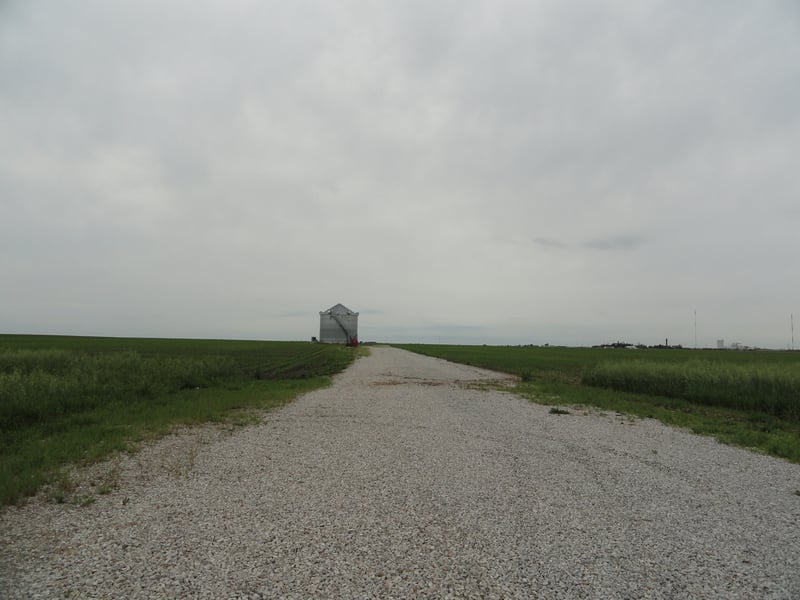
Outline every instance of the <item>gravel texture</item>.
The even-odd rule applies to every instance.
[[[563,416],[487,385],[497,374],[378,346],[335,379],[335,384],[266,415],[261,424],[228,432],[210,427],[179,433],[101,467],[119,486],[86,507],[38,500],[0,512],[0,597],[7,598],[738,598],[800,599],[800,466],[730,447],[649,421],[573,409]]]

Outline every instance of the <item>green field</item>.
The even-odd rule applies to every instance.
[[[520,346],[396,345],[418,353],[517,375],[521,378],[517,392],[537,402],[555,405],[589,405],[642,417],[656,418],[668,424],[686,427],[698,433],[712,435],[721,441],[761,450],[800,463],[800,352],[662,349],[577,348]]]
[[[117,451],[130,451],[141,441],[167,433],[177,425],[209,422],[242,423],[252,421],[253,411],[281,405],[301,393],[328,384],[331,376],[348,366],[359,351],[341,346],[293,342],[280,342],[0,335],[0,506],[17,502],[49,483],[56,501],[66,501],[64,472],[69,465],[102,459]],[[540,403],[564,407],[589,404],[611,411],[651,418],[716,437],[723,442],[743,445],[800,463],[800,353],[648,349],[635,350],[544,347],[397,345],[419,353],[518,375],[522,381],[514,391]]]
[[[210,422],[245,422],[252,418],[252,410],[276,407],[301,393],[328,384],[331,376],[347,367],[359,351],[341,346],[300,342],[280,342],[0,335],[0,506],[18,501],[61,475],[68,464],[96,461],[115,451],[131,450],[141,440],[166,433],[177,425]]]

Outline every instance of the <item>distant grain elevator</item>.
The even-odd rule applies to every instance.
[[[352,311],[340,303],[325,311],[320,312],[320,334],[319,341],[323,343],[329,343],[350,345],[354,346],[358,344],[358,319],[359,313]]]

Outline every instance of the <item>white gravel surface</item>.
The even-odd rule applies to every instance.
[[[309,394],[266,416],[260,425],[228,432],[204,428],[171,436],[118,463],[119,488],[86,507],[40,501],[0,512],[0,598],[547,598],[800,598],[800,471],[800,467],[646,421],[572,410],[570,415],[552,415],[547,408],[479,385],[500,375],[379,346],[337,378],[333,387]]]

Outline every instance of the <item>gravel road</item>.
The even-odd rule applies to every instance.
[[[800,478],[800,467],[646,421],[573,409],[563,416],[485,384],[504,376],[380,346],[339,376],[331,388],[314,392],[266,416],[261,424],[228,432],[210,426],[173,435],[133,455],[96,468],[118,478],[118,488],[87,506],[38,501],[0,512],[0,598],[538,598],[800,598]]]

